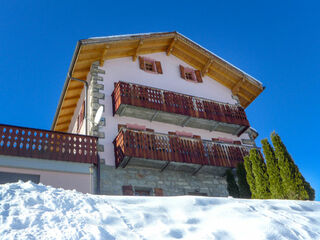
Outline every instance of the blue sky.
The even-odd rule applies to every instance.
[[[28,1],[1,0],[0,5],[0,123],[30,127],[49,129],[51,125],[74,49],[78,40],[96,36],[104,36],[121,34],[168,31],[178,31],[240,68],[264,83],[266,89],[247,109],[247,114],[252,126],[259,131],[258,145],[262,138],[269,137],[273,129],[279,133],[302,173],[316,190],[316,198],[320,201],[320,186],[319,127],[320,109],[318,104],[320,88],[320,33],[319,28],[320,22],[319,5],[317,1],[162,1]]]

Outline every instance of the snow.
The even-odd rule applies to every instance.
[[[118,196],[100,196],[80,193],[75,191],[57,189],[39,184],[18,182],[9,184],[0,185],[0,239],[102,239],[106,240],[117,239],[243,239],[320,239],[320,202],[304,201],[270,200],[247,200],[228,198],[221,198],[186,196],[176,197],[140,197]]]

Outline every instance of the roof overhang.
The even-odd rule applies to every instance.
[[[263,84],[251,76],[184,36],[177,32],[167,32],[163,33],[138,34],[113,36],[87,39],[78,41],[69,69],[68,73],[56,112],[52,126],[52,130],[59,131],[68,131],[71,120],[83,88],[83,83],[76,81],[71,81],[70,77],[86,80],[92,63],[98,60],[102,66],[105,60],[126,57],[132,57],[134,61],[138,57],[136,56],[159,52],[165,52],[169,55],[172,54],[195,68],[201,70],[202,74],[208,76],[229,88],[239,99],[242,106],[247,107],[264,89]]]

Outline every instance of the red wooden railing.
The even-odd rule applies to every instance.
[[[116,160],[115,159],[116,168],[120,165],[125,156],[148,159],[168,161],[199,164],[202,165],[208,165],[224,167],[236,167],[239,162],[243,162],[243,157],[249,153],[250,148],[245,146],[223,143],[219,143],[211,141],[206,141],[199,139],[180,137],[173,135],[160,134],[156,133],[132,130],[122,128],[115,139],[114,144]]]
[[[74,162],[97,164],[97,151],[96,147],[97,143],[97,137],[80,135],[58,132],[36,129],[5,125],[0,125],[0,155],[16,156],[37,158],[53,160],[58,160]]]
[[[116,113],[121,104],[125,104],[157,110],[171,113],[180,114],[192,117],[206,119],[245,126],[250,126],[245,113],[244,109],[240,106],[222,103],[211,100],[164,90],[125,82],[117,82],[112,95],[113,101],[113,108],[114,114]]]

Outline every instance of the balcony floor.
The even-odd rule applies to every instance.
[[[121,104],[116,112],[120,116],[124,116],[138,118],[147,120],[167,123],[185,127],[198,128],[207,130],[212,131],[218,131],[227,133],[239,136],[249,127],[233,124],[225,123],[207,119],[199,118],[192,117],[180,114],[172,113],[165,112],[148,108],[139,107],[125,104]]]
[[[221,167],[206,165],[187,163],[169,161],[157,160],[141,158],[125,156],[123,160],[119,166],[117,167],[121,168],[132,167],[155,169],[160,171],[160,172],[168,170],[186,172],[191,174],[194,175],[201,173],[210,174],[218,176],[224,176],[227,168],[225,167]]]

